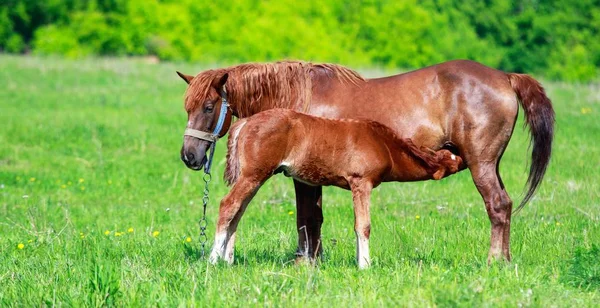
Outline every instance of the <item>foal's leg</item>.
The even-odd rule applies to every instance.
[[[321,226],[323,222],[322,205],[322,186],[311,186],[298,181],[294,179],[294,184],[296,196],[297,218],[298,244],[298,248],[296,253],[298,262],[307,257],[311,260],[321,255],[322,250],[321,235]]]
[[[491,239],[490,248],[488,256],[488,264],[493,260],[497,260],[503,257],[509,261],[511,257],[509,248],[510,234],[510,224],[512,208],[512,201],[506,192],[500,178],[497,167],[498,163],[489,163],[480,163],[469,166],[473,179],[478,190],[484,200],[486,209],[491,223]]]
[[[240,219],[247,206],[260,186],[261,182],[252,181],[245,178],[241,177],[234,185],[230,191],[223,199],[220,204],[216,235],[209,261],[213,264],[217,262],[219,258],[224,258],[229,264],[233,263],[233,248],[236,229]]]
[[[371,228],[370,219],[370,196],[372,188],[372,184],[369,182],[362,181],[357,183],[351,183],[351,188],[353,197],[355,220],[355,231],[357,242],[357,261],[359,269],[364,269],[370,267],[369,241]]]
[[[243,201],[242,205],[231,221],[229,227],[229,232],[230,236],[227,242],[225,251],[224,256],[225,261],[232,265],[234,259],[234,249],[237,227],[249,203],[256,193],[261,185],[259,184],[256,188],[247,199],[248,200]]]

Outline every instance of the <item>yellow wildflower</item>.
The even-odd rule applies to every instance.
[[[192,241],[191,237],[187,237],[185,240],[185,242],[190,243]]]
[[[28,180],[31,182],[35,182],[36,178],[34,177],[32,177]]]
[[[562,224],[560,222],[556,222],[556,226],[560,226]]]
[[[115,232],[115,236],[118,237],[123,235],[123,232]]]
[[[108,235],[112,232],[111,231],[107,230],[103,233],[106,235]]]
[[[591,108],[583,107],[582,109],[581,107],[581,112],[582,114],[586,114],[591,113],[592,109]]]
[[[25,245],[23,243],[19,243],[17,246],[18,249],[24,249]]]
[[[64,183],[62,186],[61,184],[61,188],[64,189],[67,187]]]
[[[154,231],[152,234],[153,237],[157,237],[160,233],[159,231]]]
[[[83,178],[79,178],[78,183],[83,183],[85,180]]]
[[[289,211],[288,214],[288,215],[292,215],[295,213],[293,211]]]
[[[81,234],[83,235],[80,235],[81,240],[82,239],[85,238],[85,235]]]
[[[417,216],[416,214],[415,219],[419,220],[421,218],[418,214]]]
[[[127,231],[129,233],[133,233],[134,232],[134,228],[130,227]]]

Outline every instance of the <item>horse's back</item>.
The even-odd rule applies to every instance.
[[[385,140],[393,136],[393,131],[387,130],[385,134],[378,130],[374,130],[369,121],[342,119],[330,119],[308,115],[287,109],[271,109],[250,117],[245,127],[247,140],[253,139],[257,141],[256,145],[251,145],[251,152],[260,153],[269,153],[269,158],[263,154],[252,159],[272,159],[272,153],[276,153],[277,165],[287,175],[313,185],[332,185],[344,188],[349,188],[347,179],[353,177],[363,177],[372,178],[379,177],[390,165],[389,153]]]
[[[434,149],[438,149],[450,143],[467,150],[472,142],[465,134],[464,130],[470,128],[512,130],[518,109],[516,97],[506,73],[469,60],[454,60],[413,71],[383,78],[367,79],[361,85],[337,84],[327,89],[317,89],[310,112],[314,114],[335,118],[363,118],[377,121],[391,128],[402,138],[411,138],[415,143]]]

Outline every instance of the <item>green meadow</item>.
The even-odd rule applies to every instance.
[[[176,76],[176,70],[192,74],[212,66],[184,63],[153,63],[140,59],[93,58],[78,60],[0,55],[0,306],[310,306],[490,306],[587,307],[600,305],[600,83],[578,84],[542,81],[557,113],[556,133],[551,164],[535,199],[512,219],[512,263],[487,264],[490,224],[481,199],[467,170],[438,182],[388,183],[376,189],[372,197],[371,270],[359,271],[356,266],[351,194],[336,188],[324,188],[323,258],[316,266],[293,264],[297,238],[293,184],[290,179],[277,175],[262,188],[248,208],[238,230],[234,265],[210,265],[199,254],[198,222],[202,209],[202,174],[187,169],[178,157],[186,120],[182,98],[187,85]],[[524,189],[529,163],[528,132],[523,127],[522,113],[500,168],[510,196],[519,203]],[[207,212],[209,247],[212,243],[220,198],[228,191],[222,177],[225,161],[225,142],[218,143]],[[372,69],[360,71],[369,76],[381,76],[392,73]]]

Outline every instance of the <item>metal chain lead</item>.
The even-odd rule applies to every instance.
[[[202,217],[199,222],[200,231],[200,235],[199,239],[201,247],[201,256],[204,257],[205,255],[205,247],[208,239],[206,233],[207,224],[206,215],[206,211],[207,205],[209,201],[209,189],[208,185],[211,180],[211,173],[204,173],[203,180],[205,184],[204,189],[204,194],[202,199],[203,205],[203,212]]]

